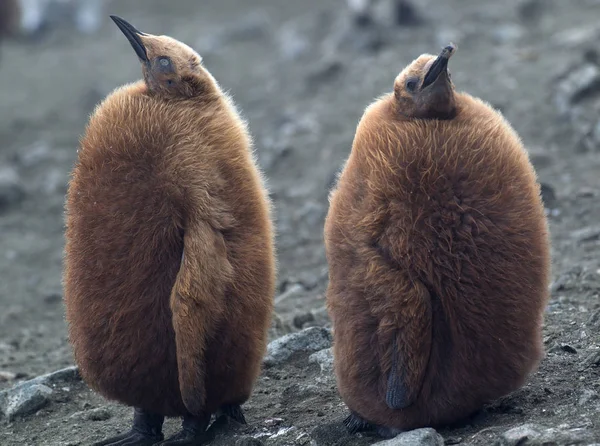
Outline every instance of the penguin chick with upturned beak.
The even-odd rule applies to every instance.
[[[106,397],[134,407],[133,428],[127,433],[96,443],[100,445],[201,444],[212,414],[225,415],[245,424],[241,405],[249,398],[260,370],[272,314],[275,279],[275,258],[270,203],[264,181],[253,156],[251,138],[231,99],[222,91],[195,51],[173,38],[142,33],[120,17],[111,17],[128,39],[141,62],[144,80],[117,89],[95,109],[82,139],[67,196],[66,242],[64,285],[69,336],[81,374],[90,387]],[[183,428],[178,434],[163,442],[162,426],[165,416],[183,416]]]
[[[403,430],[459,422],[489,402],[522,386],[543,355],[542,335],[543,313],[548,297],[550,269],[549,233],[536,175],[520,139],[508,122],[485,102],[455,89],[448,71],[448,62],[456,48],[450,44],[437,56],[421,55],[397,76],[393,91],[368,106],[358,126],[351,152],[332,194],[324,231],[330,279],[326,297],[334,332],[334,360],[338,389],[351,414],[344,422],[351,432],[374,430],[384,436],[392,436]]]

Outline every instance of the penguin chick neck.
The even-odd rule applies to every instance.
[[[456,50],[455,44],[450,44],[444,48],[438,56],[423,54],[416,59],[401,72],[394,81],[394,98],[398,114],[405,119],[452,119],[456,114],[456,101],[454,88],[448,68],[448,62]]]
[[[172,99],[186,99],[203,96],[210,96],[216,92],[216,81],[212,76],[202,65],[202,57],[187,45],[168,36],[157,36],[141,32],[122,18],[112,15],[111,18],[127,38],[141,63],[144,80],[150,92],[159,96]]]

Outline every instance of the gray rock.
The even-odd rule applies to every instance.
[[[7,371],[0,370],[0,382],[2,382],[11,381],[15,379],[17,375],[15,373]]]
[[[305,54],[309,51],[310,47],[309,41],[304,36],[296,27],[292,21],[284,24],[278,32],[276,41],[279,47],[279,50],[282,57],[287,60],[294,60]]]
[[[313,314],[309,312],[307,313],[295,315],[293,319],[293,323],[295,327],[300,329],[305,328],[304,325],[308,323],[314,322],[315,318]]]
[[[492,35],[493,39],[498,43],[502,44],[507,43],[512,43],[519,40],[523,36],[524,32],[523,28],[518,25],[509,23],[500,26],[493,30]]]
[[[327,348],[314,353],[309,356],[309,363],[314,363],[319,364],[322,373],[331,373],[333,370],[333,362],[334,360],[333,355],[332,348]]]
[[[250,437],[244,437],[240,438],[236,441],[235,446],[263,446],[263,442],[256,438]]]
[[[10,419],[18,415],[24,415],[35,411],[44,406],[48,401],[48,397],[52,392],[51,387],[60,382],[70,382],[80,379],[77,366],[73,366],[40,376],[20,383],[9,389],[0,392],[0,411]]]
[[[14,419],[17,416],[30,414],[45,406],[49,401],[49,397],[53,391],[48,387],[42,384],[31,384],[24,386],[20,385],[6,391],[0,392],[0,409],[5,416],[10,420]]]
[[[17,154],[17,159],[18,163],[22,166],[27,167],[33,167],[49,161],[51,160],[53,155],[50,147],[47,143],[43,141],[39,141],[31,146],[25,148]],[[95,101],[95,103],[99,101]]]
[[[111,418],[113,414],[108,407],[102,407],[93,409],[77,412],[71,415],[70,418],[75,419],[94,421],[105,421]]]
[[[598,400],[598,394],[596,391],[589,389],[585,389],[582,394],[582,395],[577,403],[581,406],[587,406],[590,402]]]
[[[573,231],[571,234],[572,238],[579,242],[588,242],[595,241],[600,239],[600,226],[589,226],[591,227],[586,227],[579,230]]]
[[[435,430],[431,428],[423,428],[402,433],[392,439],[375,443],[376,445],[385,446],[444,446],[444,441],[441,435]]]
[[[569,426],[563,425],[553,428],[548,428],[543,426],[532,424],[524,424],[524,425],[516,427],[505,432],[494,444],[494,446],[543,446],[553,444],[578,444],[593,440],[593,433],[584,428],[570,428]]]
[[[558,204],[555,192],[553,187],[545,183],[540,183],[540,191],[544,205],[545,209],[552,209],[556,208]]]
[[[576,69],[571,69],[558,85],[556,90],[555,103],[560,113],[566,115],[570,114],[573,105],[600,89],[600,68],[592,63],[587,63]]]
[[[579,370],[584,370],[590,367],[600,365],[600,350],[598,351],[594,351],[588,354],[584,360],[582,362],[579,368]]]
[[[10,167],[0,167],[0,211],[5,210],[22,201],[25,195],[25,193],[18,174],[16,170]]]
[[[311,327],[299,332],[289,334],[269,343],[264,361],[265,366],[272,366],[283,363],[296,353],[301,352],[312,353],[330,347],[332,343],[332,335],[330,330],[320,327]]]
[[[565,291],[570,290],[576,288],[581,276],[583,272],[583,268],[580,266],[574,266],[568,271],[562,274],[552,283],[551,288],[551,292],[554,293],[561,291]]]
[[[305,291],[303,286],[300,284],[296,283],[288,287],[285,291],[275,298],[274,302],[275,304],[276,305],[289,298],[299,294]]]
[[[553,156],[549,151],[542,147],[537,146],[533,146],[528,148],[528,152],[529,158],[531,162],[537,170],[538,169],[545,168],[551,166],[554,162]]]
[[[547,11],[547,2],[543,2],[542,0],[523,0],[519,2],[517,9],[519,16],[523,21],[528,22],[534,22],[540,19],[543,13]]]
[[[28,382],[48,385],[52,385],[61,382],[70,382],[77,381],[81,380],[77,366],[70,366],[47,374],[36,377],[29,381],[23,383],[21,384],[26,384]]]

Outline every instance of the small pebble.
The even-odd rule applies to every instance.
[[[444,439],[437,431],[431,428],[423,428],[401,433],[392,439],[374,443],[375,444],[381,446],[444,446]]]
[[[4,382],[11,381],[15,379],[17,375],[15,373],[7,371],[4,371],[0,370],[0,382]]]

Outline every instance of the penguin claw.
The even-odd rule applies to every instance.
[[[154,436],[138,432],[132,429],[128,432],[95,443],[91,446],[134,446],[132,445],[141,446],[152,446],[163,440],[165,438],[162,434]]]
[[[360,432],[364,432],[371,431],[375,430],[375,426],[370,423],[355,413],[351,411],[350,415],[343,420],[343,423],[349,432],[349,433],[354,434]]]
[[[234,404],[228,405],[222,407],[220,411],[222,415],[225,415],[239,423],[245,425],[247,424],[244,414],[243,410],[240,405]]]
[[[181,431],[169,438],[156,444],[159,446],[172,446],[195,445],[199,445],[203,444],[203,440],[205,437],[205,432],[195,432],[187,430],[181,430]]]

